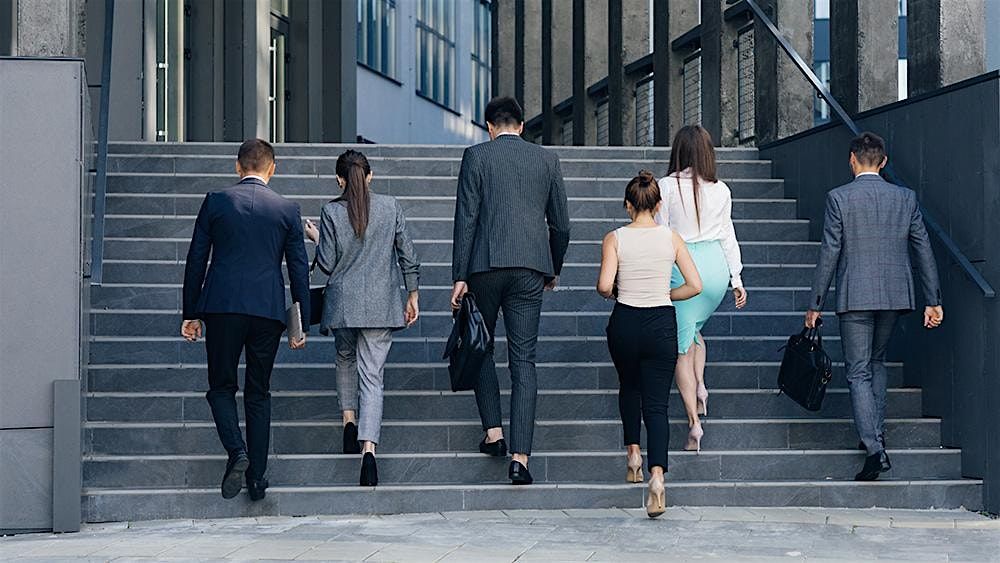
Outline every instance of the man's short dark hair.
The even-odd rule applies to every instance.
[[[494,97],[487,105],[485,111],[485,117],[486,121],[496,127],[515,127],[521,125],[524,120],[523,110],[517,100],[512,97]]]
[[[238,162],[242,170],[259,172],[266,171],[274,161],[274,151],[272,145],[268,142],[260,138],[245,140],[239,148],[238,157]]]
[[[850,151],[861,165],[872,167],[880,165],[886,156],[885,142],[882,138],[875,134],[870,132],[865,132],[851,140]]]

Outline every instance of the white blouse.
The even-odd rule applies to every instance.
[[[656,218],[657,222],[668,227],[679,234],[685,242],[692,243],[717,240],[721,245],[730,271],[732,287],[737,288],[743,287],[741,276],[743,267],[740,248],[736,237],[732,219],[732,202],[730,189],[723,181],[709,182],[699,181],[699,190],[700,228],[693,196],[693,184],[689,168],[680,172],[660,179],[659,186],[663,202]]]

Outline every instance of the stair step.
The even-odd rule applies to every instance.
[[[213,420],[203,392],[115,393],[92,393],[87,393],[86,408],[88,421],[136,421],[201,422]],[[711,397],[712,418],[851,418],[850,398],[846,389],[829,389],[822,408],[818,413],[810,413],[788,398],[772,390],[715,390]],[[479,418],[472,392],[406,391],[386,391],[384,406],[384,420],[466,420]],[[617,420],[619,415],[617,390],[542,390],[538,392],[537,418],[552,420],[604,419]],[[272,391],[273,420],[290,420],[327,419],[340,411],[335,391]],[[887,412],[897,417],[914,418],[921,416],[921,393],[919,389],[897,389],[889,389],[887,396]],[[684,412],[680,396],[672,389],[667,411],[676,415]],[[510,391],[501,391],[504,416],[508,415]]]
[[[106,237],[170,238],[190,237],[196,216],[126,215],[107,215],[106,220]],[[809,221],[792,219],[737,220],[733,222],[738,238],[742,241],[796,241],[805,242],[808,238]],[[453,237],[453,222],[451,218],[407,217],[407,229],[413,239],[441,239]],[[571,218],[571,232],[574,239],[585,240],[601,239],[610,231],[625,224],[624,220],[619,218]],[[315,221],[320,220],[318,216],[307,217]]]
[[[644,507],[646,487],[639,484],[538,484],[527,487],[476,484],[466,485],[347,487],[308,487],[280,486],[276,483],[261,502],[252,503],[244,493],[232,501],[222,501],[217,487],[134,490],[86,488],[83,497],[84,520],[91,522],[135,520],[139,513],[143,519],[168,518],[215,518],[270,515],[373,514],[512,509],[638,508]],[[974,511],[982,508],[982,480],[885,480],[863,483],[833,480],[752,482],[667,482],[666,500],[672,506],[803,506],[857,508],[883,507],[920,509],[933,508],[963,508]]]
[[[91,306],[95,309],[132,309],[155,310],[159,309],[178,310],[181,306],[181,285],[178,279],[148,284],[131,282],[121,283],[108,283],[91,289]],[[776,312],[805,311],[812,301],[811,290],[807,287],[763,287],[753,284],[747,287],[749,296],[747,312]],[[613,304],[599,296],[591,283],[584,286],[560,285],[556,291],[546,293],[543,300],[543,311],[569,312],[574,311],[601,311],[609,313]],[[425,311],[447,311],[450,307],[451,284],[444,286],[422,284],[420,292],[421,309]],[[725,312],[734,310],[733,298],[730,292],[724,299],[718,311]],[[835,290],[828,293],[827,304],[832,307],[835,302]]]
[[[190,194],[203,195],[209,191],[222,189],[233,185],[238,179],[229,171],[217,174],[193,173],[189,174],[108,173],[108,193]],[[375,192],[398,196],[455,196],[458,176],[407,176],[376,174],[371,186]],[[334,175],[296,174],[278,173],[268,184],[279,193],[289,196],[299,195],[332,197],[339,192]],[[590,177],[564,177],[564,185],[568,195],[578,197],[623,197],[625,187],[630,178]],[[756,198],[784,198],[784,181],[780,179],[762,178],[734,178],[728,177],[724,180],[730,188],[733,198],[739,199]]]
[[[104,239],[104,255],[106,260],[185,260],[190,238],[146,238],[113,237]],[[779,242],[755,241],[741,243],[742,260],[748,264],[815,263],[819,254],[819,243],[793,241]],[[430,240],[418,239],[413,241],[416,252],[420,260],[428,262],[447,262],[451,260],[453,244],[450,239]],[[570,263],[589,261],[600,256],[601,239],[571,241],[565,260]],[[306,240],[307,250],[311,256],[316,245]]]
[[[102,365],[93,363],[89,368],[89,390],[95,392],[161,392],[207,390],[207,369],[205,364],[174,365],[146,364]],[[617,373],[609,361],[588,363],[538,364],[537,375],[539,389],[617,390],[619,386]],[[710,389],[776,389],[777,362],[711,362],[707,363],[706,376]],[[450,377],[445,363],[426,364],[387,364],[384,380],[386,390],[425,390],[450,391]],[[276,364],[271,382],[271,391],[336,390],[332,359],[320,364]],[[904,382],[902,364],[888,364],[889,387],[902,387]],[[835,364],[830,388],[846,388],[843,364]],[[506,362],[497,363],[500,388],[510,389],[510,377]]]
[[[90,345],[90,362],[100,364],[183,364],[206,363],[205,346],[183,341],[179,336],[160,336],[156,337],[92,337]],[[776,362],[782,359],[781,349],[787,341],[788,336],[714,336],[705,338],[710,356],[714,361],[757,361]],[[609,358],[605,337],[575,336],[543,336],[538,339],[537,361],[542,363],[561,362],[609,362]],[[441,361],[447,335],[436,337],[396,336],[387,361],[394,363],[425,363]],[[335,350],[333,338],[313,335],[304,350],[289,350],[287,346],[280,346],[277,356],[277,363],[320,363],[333,361]],[[838,336],[825,337],[825,349],[833,361],[843,361]],[[496,337],[495,358],[508,358],[506,340],[502,337]]]
[[[738,451],[669,452],[667,479],[673,481],[729,481],[783,479],[852,479],[864,463],[865,453],[854,450],[744,450]],[[84,457],[84,478],[89,486],[135,488],[209,487],[218,484],[226,459],[225,455],[88,456]],[[508,459],[491,457],[479,453],[410,452],[406,453],[379,453],[379,484],[499,484],[507,481]],[[588,481],[611,483],[624,481],[625,461],[622,451],[589,452],[585,451],[559,452],[534,451],[529,465],[534,481],[541,483],[566,483],[584,476]],[[357,483],[361,456],[338,454],[282,454],[269,456],[268,480],[285,485],[302,486],[343,486]],[[939,449],[889,450],[894,466],[884,477],[896,479],[961,479],[961,451]]]
[[[846,419],[720,419],[704,418],[703,456],[715,450],[796,450],[849,450],[856,447],[858,441],[853,421]],[[173,453],[192,455],[210,455],[220,452],[214,423],[117,423],[87,422],[85,431],[90,455],[155,455]],[[450,421],[421,420],[417,421],[387,421],[382,425],[380,453],[474,452],[483,434],[479,420]],[[617,420],[538,420],[535,427],[534,444],[547,451],[619,451],[622,446],[621,423]],[[277,421],[272,426],[271,452],[278,454],[313,454],[340,453],[342,446],[342,420]],[[887,441],[893,448],[937,448],[940,444],[940,421],[936,419],[887,419]],[[678,419],[670,423],[670,449],[683,449],[687,436],[687,421]]]
[[[113,173],[125,172],[170,174],[183,173],[200,173],[233,174],[235,160],[233,156],[191,155],[117,155],[108,157],[107,170]],[[570,158],[561,158],[561,172],[566,177],[634,177],[642,169],[665,169],[668,162],[643,159]],[[393,175],[456,176],[460,171],[461,157],[412,157],[404,158],[371,156],[368,160],[375,175]],[[315,174],[334,175],[337,155],[326,156],[287,156],[278,159],[277,170],[279,174],[293,174],[306,175]],[[748,158],[748,160],[723,160],[718,162],[717,169],[719,177],[766,178],[771,175],[771,162]]]

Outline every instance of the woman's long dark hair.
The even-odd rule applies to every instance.
[[[716,161],[713,140],[707,130],[698,125],[689,125],[681,128],[674,138],[671,148],[668,176],[679,177],[679,173],[684,170],[690,168],[693,186],[693,196],[697,222],[700,230],[700,206],[699,185],[700,181],[711,182],[718,182],[716,167]]]
[[[369,222],[370,196],[367,184],[367,177],[372,172],[366,156],[357,150],[347,150],[339,156],[336,165],[336,175],[345,181],[344,193],[342,197],[347,203],[348,216],[357,238],[363,238]]]

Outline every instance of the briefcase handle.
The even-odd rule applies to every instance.
[[[812,342],[816,348],[822,348],[822,338],[820,329],[822,326],[823,322],[822,318],[817,318],[816,323],[814,328],[804,327],[801,333],[802,337],[807,339]]]

